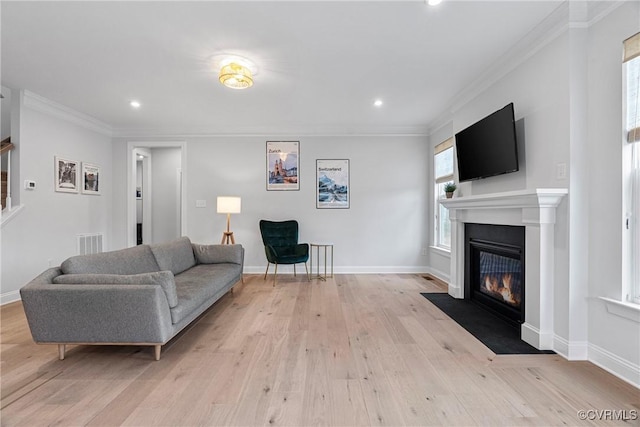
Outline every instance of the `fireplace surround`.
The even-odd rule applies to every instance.
[[[554,242],[556,209],[569,191],[561,188],[549,189],[539,188],[533,189],[468,196],[441,200],[442,205],[448,208],[451,222],[451,267],[448,293],[455,298],[465,298],[465,225],[470,223],[517,226],[524,227],[525,239],[524,258],[526,268],[524,272],[525,293],[524,298],[524,320],[520,327],[521,337],[524,341],[541,350],[553,350],[553,303],[555,246]]]

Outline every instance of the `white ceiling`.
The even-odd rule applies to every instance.
[[[111,126],[116,133],[238,134],[345,133],[422,133],[451,100],[558,7],[559,1],[445,1],[437,7],[429,7],[421,0],[407,1],[314,1],[82,2],[1,2],[1,76],[3,86],[30,91],[91,116]],[[241,91],[224,88],[211,68],[213,55],[226,52],[243,55],[258,64],[254,87]],[[142,102],[142,108],[134,111],[128,104],[133,98]],[[372,107],[376,97],[385,100],[382,108]]]

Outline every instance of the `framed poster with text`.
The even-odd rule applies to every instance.
[[[316,208],[321,209],[348,209],[350,206],[350,174],[349,169],[350,165],[348,159],[328,160],[330,159],[318,159],[316,162]]]
[[[271,191],[278,190],[282,191],[299,190],[299,141],[267,141],[266,146],[267,191]]]

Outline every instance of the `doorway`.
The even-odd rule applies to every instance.
[[[172,240],[185,234],[186,230],[185,201],[185,180],[183,176],[186,163],[186,144],[182,142],[128,142],[128,189],[127,206],[128,210],[127,233],[127,242],[129,247],[139,244],[147,244],[158,243]]]

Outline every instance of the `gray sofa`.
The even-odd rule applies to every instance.
[[[155,359],[159,360],[162,346],[205,311],[242,279],[244,251],[241,245],[194,245],[186,236],[172,242],[150,245],[142,245],[121,250],[91,255],[74,256],[64,261],[60,267],[48,269],[22,288],[20,292],[31,333],[36,344],[58,344],[60,360],[65,358],[65,344],[118,345],[146,345],[155,347]]]

